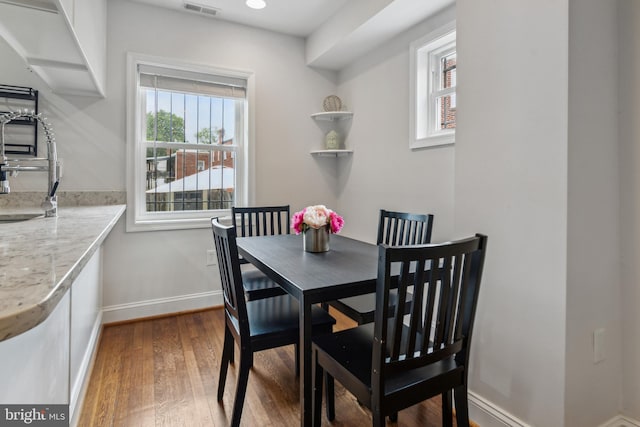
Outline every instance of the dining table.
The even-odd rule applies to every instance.
[[[330,249],[325,252],[312,253],[303,251],[302,236],[291,234],[281,235],[237,238],[238,253],[277,283],[299,302],[299,317],[300,409],[301,426],[311,426],[313,418],[312,411],[313,389],[312,374],[311,307],[315,304],[367,293],[375,292],[378,267],[378,249],[377,245],[334,234],[330,235]]]

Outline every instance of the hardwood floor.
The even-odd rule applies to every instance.
[[[224,314],[222,308],[162,318],[108,326],[104,328],[79,422],[82,427],[113,426],[229,426],[235,388],[236,368],[232,365],[229,369],[223,403],[216,402],[216,394],[224,325]],[[293,345],[256,353],[249,381],[242,417],[242,426],[299,426],[299,386],[294,371]],[[336,382],[336,418],[332,424],[323,416],[323,426],[371,426],[371,415],[367,409],[358,405],[354,397]],[[435,398],[400,412],[397,425],[388,421],[388,425],[409,426],[441,426],[440,399]],[[338,328],[350,327],[353,323],[342,315],[331,312],[338,321]]]

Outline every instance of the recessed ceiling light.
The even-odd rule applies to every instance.
[[[262,9],[267,6],[264,0],[246,0],[246,5],[251,8],[256,9]]]

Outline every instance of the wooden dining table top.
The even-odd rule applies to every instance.
[[[304,252],[302,236],[290,234],[285,235],[250,237],[238,237],[237,242],[239,253],[284,288],[288,293],[299,298],[303,294],[308,301],[319,302],[375,291],[378,265],[378,249],[377,245],[338,235],[331,235],[329,251],[318,253]]]

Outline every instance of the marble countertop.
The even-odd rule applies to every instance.
[[[24,221],[9,223],[0,223],[0,341],[16,336],[38,325],[48,317],[96,250],[102,243],[125,210],[125,205],[109,205],[105,206],[58,207],[58,217],[50,218],[38,217]],[[1,208],[0,214],[5,217],[15,214],[29,213],[22,209]]]

